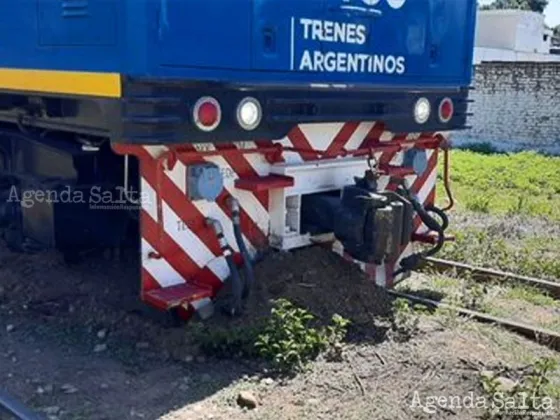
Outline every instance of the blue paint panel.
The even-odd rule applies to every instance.
[[[64,12],[72,14],[71,8],[63,7],[65,3],[77,2],[77,0],[0,0],[0,67],[117,72],[126,68],[145,66],[134,61],[134,57],[128,58],[128,49],[124,47],[125,31],[127,30],[122,11],[124,0],[86,0],[87,8],[76,6],[73,11],[76,16],[64,17]]]
[[[134,76],[196,80],[217,80],[228,82],[281,84],[340,83],[369,86],[437,87],[470,85],[476,4],[473,0],[0,0],[0,67],[119,72]]]
[[[117,40],[117,6],[115,2],[88,0],[36,0],[38,17],[38,33],[39,45],[46,46],[84,46],[103,45],[107,46],[114,45]]]
[[[156,34],[159,40],[157,50],[160,54],[160,63],[165,65],[239,69],[248,69],[250,57],[251,21],[251,0],[163,0],[160,6],[159,28]]]

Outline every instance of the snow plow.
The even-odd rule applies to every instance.
[[[68,0],[0,5],[4,44],[0,58],[0,219],[8,246],[20,253],[55,247],[71,259],[92,248],[117,249],[133,237],[140,250],[140,296],[149,305],[187,318],[196,313],[205,319],[212,314],[217,293],[227,283],[232,291],[225,309],[232,315],[239,314],[254,282],[253,266],[271,250],[286,251],[321,244],[362,269],[378,286],[391,287],[401,280],[427,256],[435,255],[443,245],[448,222],[444,210],[434,206],[438,155],[447,150],[446,133],[466,127],[476,8],[475,0],[204,0]],[[19,37],[11,37],[17,23]]]

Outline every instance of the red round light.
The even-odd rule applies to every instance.
[[[219,125],[221,118],[221,110],[219,102],[215,99],[211,97],[203,97],[198,100],[195,105],[193,111],[193,119],[198,128],[204,131],[212,131]]]
[[[452,100],[448,98],[445,99],[441,101],[439,108],[439,117],[440,121],[445,123],[450,121],[452,119],[454,112],[454,106]]]
[[[218,109],[212,102],[207,102],[202,104],[199,108],[198,113],[198,119],[201,124],[205,126],[209,127],[215,124],[218,119]]]

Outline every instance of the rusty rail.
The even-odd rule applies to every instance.
[[[552,281],[526,276],[516,274],[488,268],[478,267],[463,263],[436,258],[429,257],[425,259],[426,266],[432,267],[441,272],[452,269],[456,270],[459,273],[471,273],[474,280],[481,281],[492,279],[508,280],[528,285],[547,292],[552,296],[556,298],[560,298],[560,283]]]
[[[481,322],[495,324],[499,325],[511,331],[515,332],[532,340],[540,344],[545,345],[553,350],[560,351],[560,336],[557,332],[507,319],[494,316],[480,312],[436,301],[416,295],[401,292],[393,290],[386,290],[391,295],[400,298],[406,299],[412,302],[419,303],[434,308],[449,309],[455,311],[459,314],[474,319]]]

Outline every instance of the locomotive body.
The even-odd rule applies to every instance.
[[[24,252],[53,246],[71,256],[85,249],[120,246],[132,233],[138,233],[141,252],[141,298],[160,309],[209,315],[217,293],[227,281],[233,286],[231,312],[239,311],[254,282],[253,263],[270,248],[288,250],[321,243],[361,266],[379,285],[390,287],[427,255],[437,252],[443,244],[446,216],[434,203],[438,151],[445,146],[445,132],[465,128],[471,70],[476,2],[472,0],[39,0],[0,3],[0,196],[0,219],[11,247]],[[432,244],[429,250],[414,250],[419,243]]]

